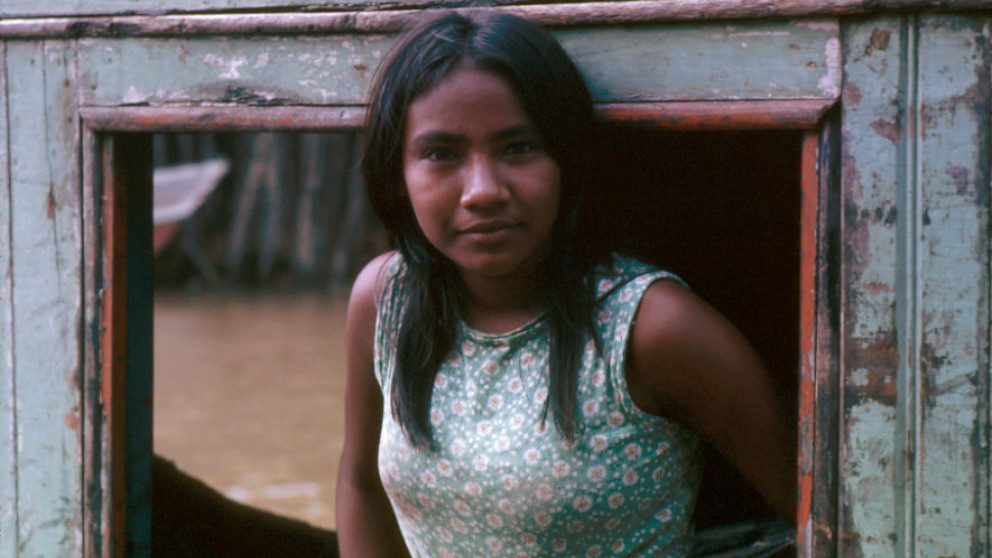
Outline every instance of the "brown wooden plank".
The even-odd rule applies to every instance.
[[[347,32],[395,32],[407,28],[423,14],[422,9],[272,13],[244,13],[244,9],[277,8],[280,3],[242,0],[234,13],[169,15],[133,15],[0,19],[0,38],[103,37],[202,35],[319,34]],[[440,2],[438,7],[448,7],[466,11],[486,9],[519,15],[547,26],[571,26],[595,24],[623,24],[648,22],[819,17],[865,14],[882,11],[939,10],[978,10],[992,7],[991,0],[717,0],[643,0],[639,1],[514,5],[504,5],[512,2],[492,1],[489,7],[465,7],[468,2]],[[69,9],[50,8],[39,13],[37,3],[30,0],[12,0],[24,3],[21,13],[58,16],[72,14],[84,15],[87,11],[79,6]],[[181,5],[170,8],[158,2],[153,9],[159,14],[169,11],[183,11]],[[187,11],[206,11],[217,8],[208,4],[194,7],[186,4]],[[17,15],[17,9],[8,5],[0,9],[0,15]],[[133,4],[129,3],[119,12],[135,12]],[[296,2],[283,5],[288,9],[296,9]],[[102,4],[98,10],[106,12],[108,8]]]
[[[142,131],[171,133],[225,131],[346,131],[360,128],[364,120],[364,107],[307,107],[85,107],[80,109],[80,115],[91,129],[105,131]],[[831,99],[805,99],[799,100],[627,103],[603,103],[596,106],[597,114],[604,119],[648,126],[687,130],[796,129],[813,129],[835,101]]]

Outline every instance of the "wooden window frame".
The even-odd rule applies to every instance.
[[[152,368],[151,209],[151,133],[296,131],[323,132],[359,129],[364,119],[364,107],[82,107],[79,112],[82,124],[84,193],[84,246],[96,248],[84,256],[84,300],[91,301],[83,311],[90,345],[99,348],[84,355],[83,521],[84,555],[119,558],[150,549]],[[674,130],[801,130],[800,283],[800,391],[799,396],[798,557],[833,556],[836,518],[838,424],[837,343],[839,320],[835,255],[838,248],[839,128],[833,99],[720,101],[598,104],[597,115],[610,121]]]

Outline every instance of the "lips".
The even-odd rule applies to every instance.
[[[492,220],[473,223],[460,229],[460,233],[469,235],[476,234],[487,234],[496,233],[515,227],[516,225],[510,221],[500,220]]]

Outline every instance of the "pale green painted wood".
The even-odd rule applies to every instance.
[[[634,26],[596,30],[582,29],[563,30],[555,34],[583,70],[595,98],[602,100],[627,101],[742,99],[833,98],[839,93],[839,26],[834,20],[797,22],[751,22],[656,26]]]
[[[78,127],[74,103],[75,85],[70,44],[59,42],[9,44],[7,49],[12,225],[12,270],[15,371],[17,406],[19,558],[77,556],[81,554],[81,505],[79,500],[82,463],[78,423],[79,323],[82,249],[79,218]]]
[[[139,39],[124,41],[109,39],[86,39],[79,42],[81,101],[84,105],[117,105],[186,103],[259,104],[357,104],[362,102],[369,85],[370,70],[375,68],[391,42],[391,38],[381,35],[346,35],[327,37],[273,37],[230,39]]]
[[[901,522],[899,515],[899,471],[905,464],[900,438],[904,425],[896,405],[899,359],[897,337],[897,296],[900,288],[898,262],[898,212],[904,155],[895,131],[904,120],[901,113],[905,93],[901,82],[903,29],[899,18],[882,18],[844,27],[844,80],[842,126],[842,150],[843,272],[841,381],[844,394],[841,423],[839,522],[839,556],[895,557]]]
[[[222,103],[332,105],[354,105],[363,103],[371,75],[393,38],[382,35],[347,35],[326,37],[267,37],[224,39],[195,38],[153,39],[86,39],[79,41],[81,103],[94,106]],[[758,99],[781,98],[835,98],[839,86],[838,25],[830,20],[796,24],[781,23],[623,28],[563,31],[556,33],[588,76],[595,98],[610,101],[644,101],[729,98]]]
[[[919,142],[918,151],[919,192],[922,215],[918,252],[921,331],[919,369],[922,402],[919,456],[918,519],[916,527],[917,556],[988,556],[988,445],[980,442],[987,436],[989,395],[988,386],[989,347],[988,340],[990,138],[990,70],[992,66],[990,17],[921,16],[918,35]]]
[[[16,417],[14,383],[11,284],[10,265],[11,253],[10,225],[11,213],[7,150],[6,45],[0,41],[0,556],[15,556],[17,545],[17,526],[18,520],[16,463],[17,459]]]

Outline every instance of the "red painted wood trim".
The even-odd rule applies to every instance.
[[[597,114],[603,118],[627,123],[648,125],[681,130],[744,130],[767,129],[814,129],[826,111],[835,103],[835,99],[769,100],[687,101],[636,103],[605,103],[597,106]]]
[[[799,411],[798,499],[797,518],[798,536],[797,547],[800,556],[811,556],[813,475],[815,418],[816,324],[817,227],[819,208],[819,176],[818,172],[819,134],[813,131],[804,134],[801,152],[800,260],[800,378]]]
[[[114,170],[116,166],[112,138],[108,137],[101,142],[100,160],[103,180],[102,201],[103,241],[103,285],[100,314],[101,330],[101,378],[106,448],[104,470],[109,473],[104,492],[105,519],[103,537],[103,557],[108,558],[125,558],[127,536],[126,507],[127,496],[125,447],[126,435],[126,418],[127,310],[126,300],[127,258],[127,190],[122,176]]]
[[[366,108],[360,106],[294,106],[286,107],[80,107],[80,115],[90,129],[108,132],[161,132],[176,133],[234,131],[240,132],[263,131],[321,131],[352,130],[363,126]],[[824,114],[837,100],[825,99],[775,100],[647,102],[643,103],[601,103],[596,105],[597,115],[602,119],[655,127],[683,130],[814,129]]]

